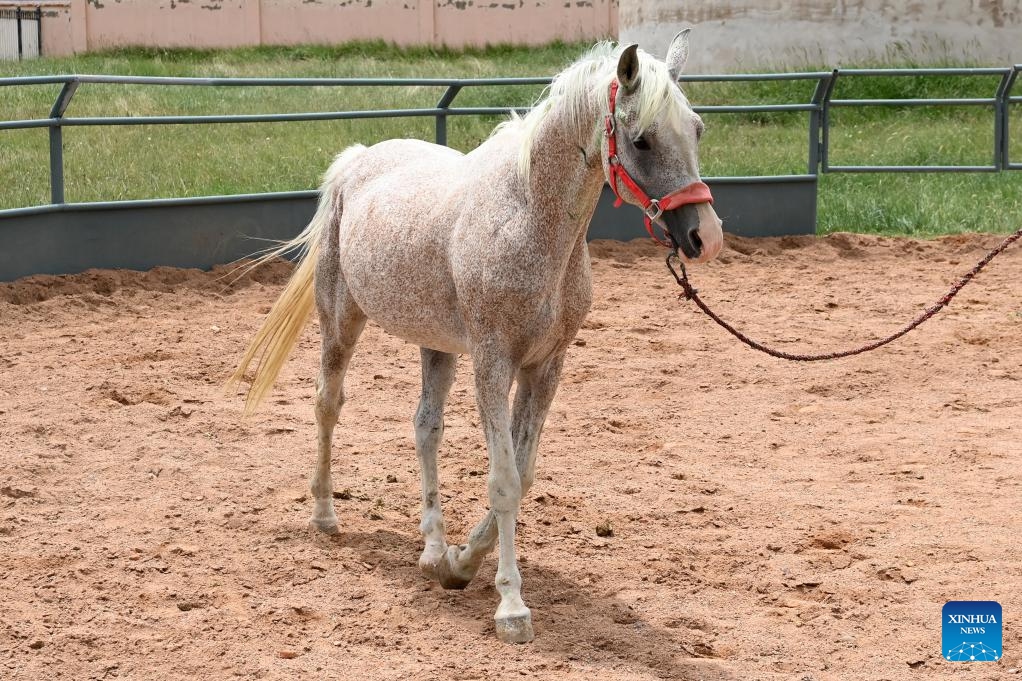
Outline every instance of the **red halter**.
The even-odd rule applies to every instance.
[[[615,118],[616,98],[619,86],[617,78],[610,83],[609,110],[605,120],[605,133],[607,137],[608,149],[609,184],[616,197],[614,207],[618,207],[624,202],[616,185],[619,179],[640,203],[645,215],[645,226],[649,234],[658,244],[670,248],[675,247],[669,242],[656,237],[652,223],[660,217],[664,211],[674,209],[687,204],[714,203],[709,187],[701,181],[696,181],[669,194],[660,199],[652,199],[640,188],[620,162],[616,152]]]

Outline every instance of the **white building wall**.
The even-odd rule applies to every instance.
[[[689,72],[734,72],[766,67],[844,66],[869,62],[963,63],[999,66],[1022,61],[1022,0],[698,0],[621,0],[619,11],[620,39],[624,42],[636,42],[649,51],[661,56],[673,35],[684,26],[694,26]]]

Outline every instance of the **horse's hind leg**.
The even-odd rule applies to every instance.
[[[317,462],[311,484],[314,506],[311,525],[326,533],[336,533],[338,528],[333,501],[333,488],[331,472],[332,434],[344,402],[343,382],[355,345],[366,323],[366,317],[351,298],[344,283],[339,278],[337,261],[325,258],[319,262],[321,270],[327,268],[326,275],[322,279],[317,271],[317,295],[322,343],[320,372],[318,380],[315,407],[318,436]]]
[[[414,419],[416,447],[420,465],[422,492],[422,516],[420,528],[425,540],[425,547],[419,561],[420,569],[428,576],[437,579],[446,586],[448,576],[442,571],[443,561],[447,548],[445,529],[439,495],[437,465],[437,454],[444,427],[443,409],[455,377],[457,356],[421,347],[422,369],[422,393]]]

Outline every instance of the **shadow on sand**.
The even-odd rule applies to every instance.
[[[551,664],[583,660],[587,665],[643,669],[660,678],[711,681],[733,680],[739,678],[722,667],[721,661],[699,655],[692,650],[699,642],[686,640],[689,631],[653,625],[614,599],[595,594],[597,587],[582,585],[542,563],[520,560],[526,600],[533,612],[536,640],[525,648],[531,655],[546,657]],[[375,566],[381,578],[390,583],[395,591],[412,591],[415,595],[407,607],[421,611],[423,621],[435,620],[438,612],[446,612],[445,621],[463,627],[467,636],[485,636],[494,646],[500,646],[494,635],[492,616],[499,599],[494,588],[495,555],[490,556],[473,582],[463,591],[445,591],[422,575],[417,568],[419,541],[394,531],[380,529],[367,532],[342,532],[328,540],[331,545],[345,547],[356,552],[361,560]],[[424,590],[427,584],[434,584],[434,589]]]

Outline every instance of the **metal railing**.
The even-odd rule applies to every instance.
[[[1009,107],[1022,101],[1022,96],[1011,95],[1022,65],[999,68],[851,69],[817,72],[761,74],[683,75],[682,82],[816,81],[810,101],[792,103],[695,106],[696,113],[735,114],[807,112],[809,132],[806,175],[722,177],[717,182],[760,182],[809,177],[824,173],[906,172],[992,172],[1022,169],[1022,163],[1010,162]],[[36,85],[62,85],[47,118],[0,121],[0,130],[48,128],[51,207],[65,204],[63,129],[67,127],[90,126],[214,124],[349,120],[377,118],[428,117],[435,118],[435,142],[447,145],[447,119],[452,116],[502,115],[527,111],[530,107],[453,107],[455,99],[464,89],[487,86],[548,85],[550,77],[458,79],[386,78],[206,78],[85,75],[55,75],[47,76],[0,78],[0,88]],[[445,89],[434,107],[420,108],[257,114],[67,117],[66,112],[80,86],[91,84],[221,87],[437,87]],[[993,110],[993,137],[992,162],[987,165],[833,165],[830,161],[831,110],[838,107],[956,106],[989,107]],[[833,94],[838,80],[860,77],[948,76],[999,77],[999,84],[990,98],[851,99],[834,99]],[[280,192],[273,195],[303,195],[311,192]],[[125,202],[98,202],[86,205],[105,205]],[[237,197],[203,197],[207,201]],[[31,209],[8,209],[2,214]],[[146,201],[132,201],[139,206]]]
[[[214,124],[352,120],[380,118],[435,117],[435,139],[438,144],[447,144],[447,117],[452,116],[503,114],[528,111],[529,107],[452,107],[453,100],[462,89],[470,87],[498,86],[547,85],[552,80],[548,77],[474,79],[362,78],[214,78],[81,75],[0,78],[0,87],[57,84],[63,85],[47,118],[6,121],[0,121],[0,130],[48,128],[50,135],[50,159],[51,203],[64,204],[63,147],[62,129],[67,127],[88,126]],[[66,112],[80,86],[86,84],[160,85],[166,86],[251,87],[445,87],[445,92],[434,108],[421,108],[258,114],[131,116],[105,117],[66,117]]]
[[[839,75],[843,77],[892,77],[945,76],[980,77],[1001,76],[996,91],[988,98],[927,98],[905,99],[840,99],[824,98],[823,107],[822,172],[994,172],[1022,167],[1009,161],[1009,146],[1010,142],[1008,129],[1009,111],[1011,103],[1022,101],[1022,97],[1012,97],[1011,92],[1022,65],[1015,65],[1007,68],[924,68],[902,69],[857,69],[837,70],[833,73],[835,82]],[[832,108],[882,106],[894,107],[917,106],[990,107],[993,112],[993,140],[992,163],[984,165],[854,165],[830,165],[829,160],[829,115]]]

